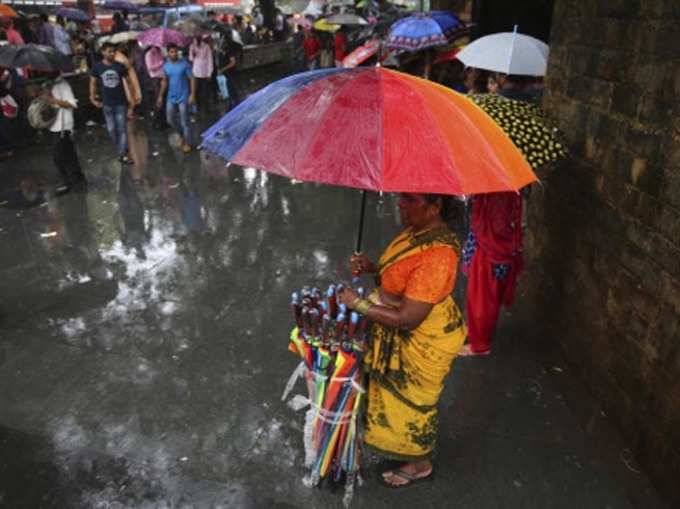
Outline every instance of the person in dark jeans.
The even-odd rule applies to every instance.
[[[77,101],[67,80],[57,74],[56,80],[48,91],[41,98],[58,108],[56,119],[49,129],[54,138],[54,146],[53,159],[67,190],[81,190],[86,188],[86,178],[82,171],[73,141],[74,111],[77,107]]]
[[[101,48],[102,61],[96,64],[93,68],[90,80],[90,100],[93,105],[103,110],[108,132],[116,145],[120,161],[125,164],[132,164],[133,162],[129,155],[127,139],[127,124],[128,100],[123,82],[124,80],[128,82],[128,89],[132,89],[132,85],[129,81],[128,72],[125,66],[115,61],[115,45],[106,41]],[[97,97],[98,84],[100,89],[101,101]]]
[[[236,67],[242,50],[238,44],[226,39],[223,44],[221,49],[218,53],[218,60],[217,73],[226,77],[229,96],[230,109],[235,107],[239,102],[240,98],[236,83]]]

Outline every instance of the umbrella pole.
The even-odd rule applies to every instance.
[[[365,213],[367,194],[367,190],[362,190],[362,194],[360,212],[359,224],[358,228],[355,254],[361,254],[363,232],[364,224]]]

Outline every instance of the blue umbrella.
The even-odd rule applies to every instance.
[[[414,51],[447,44],[469,32],[469,26],[464,23],[453,13],[446,11],[433,11],[424,13],[417,13],[397,21],[391,26],[386,45],[391,48]]]
[[[91,18],[89,14],[79,9],[63,7],[58,10],[56,14],[66,19],[84,22],[90,20]]]
[[[140,7],[136,4],[128,1],[122,0],[108,0],[104,2],[103,8],[109,10],[121,11],[134,12],[138,12]]]

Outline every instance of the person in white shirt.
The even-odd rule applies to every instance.
[[[56,119],[49,129],[55,138],[53,156],[53,160],[67,188],[77,190],[86,188],[86,179],[81,169],[77,153],[73,141],[74,119],[74,111],[77,107],[77,102],[70,84],[60,74],[49,90],[41,96],[42,99],[58,108]]]

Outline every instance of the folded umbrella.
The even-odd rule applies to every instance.
[[[38,45],[34,44],[26,44],[22,45],[7,45],[0,47],[0,67],[15,68],[27,68],[40,71],[60,71],[67,72],[73,70],[75,66],[72,59],[53,48],[49,46]]]
[[[446,11],[432,11],[425,13],[417,13],[397,21],[391,26],[387,41],[387,47],[415,51],[437,46],[445,45],[469,33],[469,26],[464,23],[453,13]]]
[[[544,76],[546,72],[549,52],[549,46],[536,38],[513,31],[493,34],[479,38],[467,45],[458,55],[458,59],[467,66],[492,71],[513,75]]]

